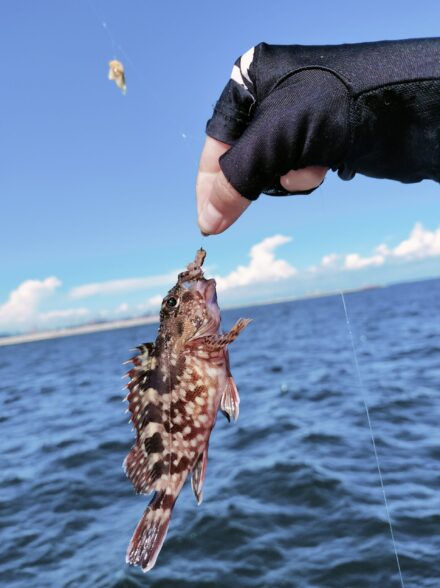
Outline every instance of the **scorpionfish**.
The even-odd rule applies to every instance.
[[[202,490],[207,466],[209,438],[219,409],[229,418],[238,418],[239,396],[230,370],[227,347],[249,323],[249,319],[239,319],[227,334],[222,334],[220,327],[220,312],[217,302],[215,279],[204,279],[202,268],[206,253],[200,248],[194,261],[187,266],[187,270],[179,274],[177,282],[164,299],[161,306],[159,331],[155,342],[140,345],[138,354],[130,360],[134,365],[129,372],[128,396],[129,410],[136,434],[136,441],[124,462],[125,471],[137,493],[147,494],[155,492],[135,530],[127,551],[127,563],[140,565],[145,572],[153,567],[166,536],[173,507],[189,473],[192,473],[192,486],[198,505],[202,499]]]

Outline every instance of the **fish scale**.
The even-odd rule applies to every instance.
[[[219,409],[229,417],[238,417],[239,396],[230,371],[227,347],[249,323],[249,319],[239,319],[227,335],[220,332],[220,316],[214,279],[206,280],[201,269],[206,253],[201,249],[185,271],[179,274],[177,282],[164,299],[161,307],[159,331],[155,343],[144,343],[137,348],[139,353],[132,358],[133,367],[128,373],[130,378],[127,397],[129,410],[136,433],[136,441],[124,462],[124,468],[137,493],[144,494],[155,492],[134,533],[127,551],[127,563],[140,565],[145,572],[154,566],[167,532],[173,507],[189,473],[192,473],[192,486],[197,502],[201,502],[208,457],[209,438]]]

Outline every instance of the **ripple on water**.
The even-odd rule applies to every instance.
[[[55,386],[42,386],[40,389],[41,394],[52,394],[58,391],[58,388]]]
[[[251,344],[240,338],[230,349],[232,370],[243,402],[238,425],[227,427],[221,417],[212,438],[206,484],[206,501],[196,510],[188,484],[176,506],[169,535],[154,571],[147,575],[124,566],[125,547],[149,497],[136,497],[122,470],[121,463],[133,440],[122,402],[121,379],[126,351],[139,341],[153,339],[157,325],[1,349],[0,429],[3,446],[0,480],[0,583],[8,588],[92,586],[96,588],[178,587],[183,588],[362,588],[399,586],[396,566],[366,418],[351,361],[351,350],[340,298],[327,298],[248,309],[245,314],[253,318]],[[439,329],[433,317],[440,315],[440,279],[426,284],[400,286],[346,296],[346,300],[369,405],[406,586],[438,588],[440,573],[440,512],[438,475]],[[227,325],[243,314],[241,310],[224,312]]]
[[[302,438],[302,442],[309,443],[315,445],[325,444],[336,445],[344,443],[344,439],[340,436],[326,433],[322,432],[311,432],[305,434]]]
[[[302,463],[284,462],[277,462],[272,468],[263,470],[258,469],[254,470],[246,469],[240,472],[236,477],[235,484],[241,495],[269,502],[275,501],[279,504],[300,504],[315,507],[323,506],[337,498],[336,493],[341,493],[341,484],[338,479],[322,473]]]

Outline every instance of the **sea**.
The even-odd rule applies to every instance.
[[[440,588],[440,283],[439,279],[345,294],[346,316],[341,295],[223,311],[223,326],[227,330],[239,316],[254,320],[230,347],[231,367],[241,398],[239,421],[230,425],[220,413],[212,435],[203,503],[197,507],[188,482],[177,501],[167,538],[154,569],[146,574],[125,564],[125,552],[134,529],[150,498],[135,493],[121,466],[133,442],[123,391],[124,362],[137,344],[155,339],[157,324],[36,342],[0,348],[0,586],[6,588],[141,588],[266,588]],[[387,505],[384,500],[372,439],[376,447]]]

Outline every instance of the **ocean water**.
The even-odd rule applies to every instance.
[[[136,495],[120,466],[134,439],[122,399],[122,362],[130,356],[129,349],[156,336],[154,325],[0,348],[0,585],[8,588],[85,587],[102,588],[169,587],[389,588],[401,586],[362,397],[368,400],[405,587],[440,587],[440,279],[348,294],[346,301],[364,389],[359,388],[341,297],[337,296],[223,312],[223,325],[227,328],[241,315],[254,321],[230,348],[232,369],[242,398],[239,422],[230,425],[220,414],[212,437],[203,505],[197,507],[188,484],[177,502],[167,539],[154,569],[146,575],[124,564],[127,544],[149,498]]]

